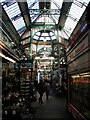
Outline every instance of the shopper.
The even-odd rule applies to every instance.
[[[45,85],[46,93],[46,98],[48,101],[49,94],[51,87],[49,81],[45,81]]]
[[[43,102],[42,98],[45,91],[45,85],[43,81],[44,80],[40,80],[40,82],[37,87],[37,88],[39,95],[40,95],[38,101],[39,99],[39,103],[43,103]]]

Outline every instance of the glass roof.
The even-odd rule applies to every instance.
[[[53,23],[57,24],[59,19],[60,14],[60,10],[62,6],[63,0],[45,0],[45,2],[42,0],[27,0],[29,12],[30,12],[31,21],[34,22],[42,22],[49,23]],[[39,7],[40,2],[44,2],[44,7],[41,12],[41,9]],[[51,2],[50,7],[48,10],[46,6],[48,6],[45,4],[48,4],[46,2],[48,2],[48,3]]]
[[[9,17],[13,24],[16,29],[20,35],[26,30],[26,28],[22,15],[21,17],[21,12],[19,8],[18,3],[17,4],[16,0],[7,0],[10,2],[8,2],[5,0],[0,0],[1,3],[2,1],[1,5],[3,5],[3,7]]]
[[[67,40],[69,38],[75,27],[82,15],[86,8],[86,7],[88,4],[90,0],[73,0],[73,2],[69,12],[68,16],[66,20],[65,25],[63,29],[64,33],[66,33],[67,37]]]
[[[32,22],[38,23],[36,22],[42,23],[44,22],[46,24],[57,24],[60,16],[60,11],[62,7],[62,4],[64,0],[26,0],[27,2],[28,7],[30,15],[31,21]],[[69,38],[74,29],[77,24],[90,0],[73,0],[73,2],[70,9],[69,13],[67,14],[67,18],[64,26],[62,30],[61,32],[60,30],[60,35],[66,38],[67,39]],[[17,2],[15,1],[17,0],[0,0],[1,5],[2,5],[6,12],[13,24],[16,29],[21,36],[26,29],[25,23],[20,10]],[[34,39],[38,39],[38,36],[41,36],[41,41],[43,38],[43,37],[39,31],[38,34],[37,32],[35,37],[34,35]],[[47,39],[47,40],[54,39],[55,36],[51,37],[51,34],[53,34],[53,33],[49,33]],[[66,2],[68,2],[67,0]],[[41,6],[40,4],[41,2]]]
[[[44,15],[38,19],[37,22],[44,22],[45,24],[49,23],[48,24],[56,23],[56,21],[55,20],[48,17],[48,15]],[[35,21],[34,20],[34,22],[35,22]]]

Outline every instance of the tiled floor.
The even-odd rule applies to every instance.
[[[38,100],[37,102],[33,102],[32,104],[35,108],[36,106],[36,111],[35,118],[38,119],[43,119],[41,120],[46,119],[51,119],[56,120],[54,119],[65,120],[73,120],[73,119],[67,111],[66,108],[66,97],[64,96],[57,96],[53,94],[50,95],[49,100],[46,100],[46,97],[44,93],[43,99],[44,103],[42,104],[38,103]]]

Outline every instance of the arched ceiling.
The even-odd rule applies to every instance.
[[[37,25],[42,27],[43,25],[48,24],[52,26],[53,24],[55,29],[55,26],[58,26],[59,29],[63,28],[63,30],[67,35],[67,37],[69,37],[76,25],[83,13],[85,9],[89,2],[89,0],[55,0],[22,0],[0,0],[0,2],[10,19],[20,36],[28,29],[32,28]]]
[[[28,55],[28,57],[31,53],[30,54],[31,43],[32,45],[32,54],[36,54],[40,56],[45,54],[49,56],[52,54],[52,50],[53,46],[52,45],[52,40],[54,44],[53,45],[57,46],[57,45],[61,47],[66,48],[69,42],[70,42],[69,39],[72,33],[80,19],[86,8],[89,2],[89,0],[45,0],[4,0],[0,0],[0,6],[2,9],[2,20],[7,27],[8,30],[7,31],[9,35],[10,35],[14,42],[14,47],[13,47],[15,50],[15,47],[19,46],[19,48],[22,48],[25,54],[23,55]]]

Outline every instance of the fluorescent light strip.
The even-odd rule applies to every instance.
[[[16,63],[16,61],[14,61],[14,60],[10,58],[5,56],[5,55],[0,52],[0,56],[10,61],[11,62]]]
[[[52,57],[45,57],[45,56],[41,58],[39,57],[35,57],[35,60],[54,60],[56,58]]]
[[[1,52],[0,55],[0,56],[4,58],[5,58],[5,54],[4,56]]]
[[[12,59],[8,57],[6,57],[6,59],[14,63],[17,62]]]

